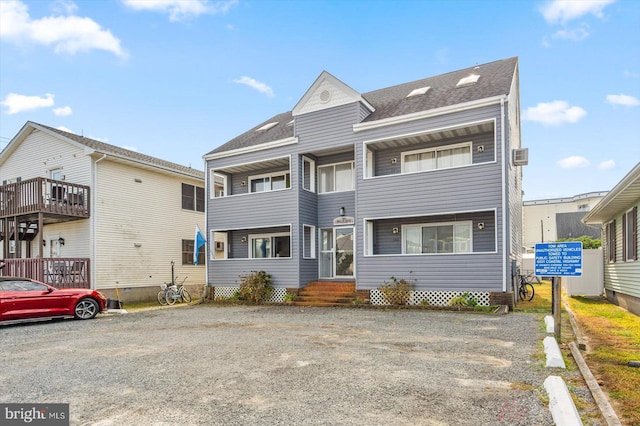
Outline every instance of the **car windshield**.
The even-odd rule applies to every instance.
[[[0,281],[0,291],[47,291],[47,287],[42,284],[27,280],[8,280],[6,281]]]

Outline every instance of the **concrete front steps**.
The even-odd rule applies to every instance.
[[[307,286],[300,289],[292,304],[298,306],[317,306],[321,307],[342,306],[350,306],[357,296],[356,290],[356,286],[354,282],[310,282]]]

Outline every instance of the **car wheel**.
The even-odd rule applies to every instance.
[[[77,319],[90,319],[94,318],[97,314],[99,310],[98,304],[94,299],[86,298],[81,300],[76,304],[74,312],[74,317]]]

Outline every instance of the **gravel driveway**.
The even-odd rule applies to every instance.
[[[200,305],[164,308],[114,316],[102,315],[91,321],[58,321],[0,327],[2,367],[0,374],[0,401],[24,403],[70,403],[71,425],[211,425],[215,424],[310,425],[552,425],[542,384],[549,373],[544,367],[544,359],[534,358],[543,337],[538,316],[523,314],[495,315],[419,310],[304,308],[289,306],[260,306],[256,307]]]

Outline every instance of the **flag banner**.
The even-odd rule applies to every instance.
[[[204,246],[206,242],[206,240],[204,236],[197,225],[196,224],[195,229],[194,246],[193,259],[193,263],[194,265],[198,265],[198,254],[200,247]]]

